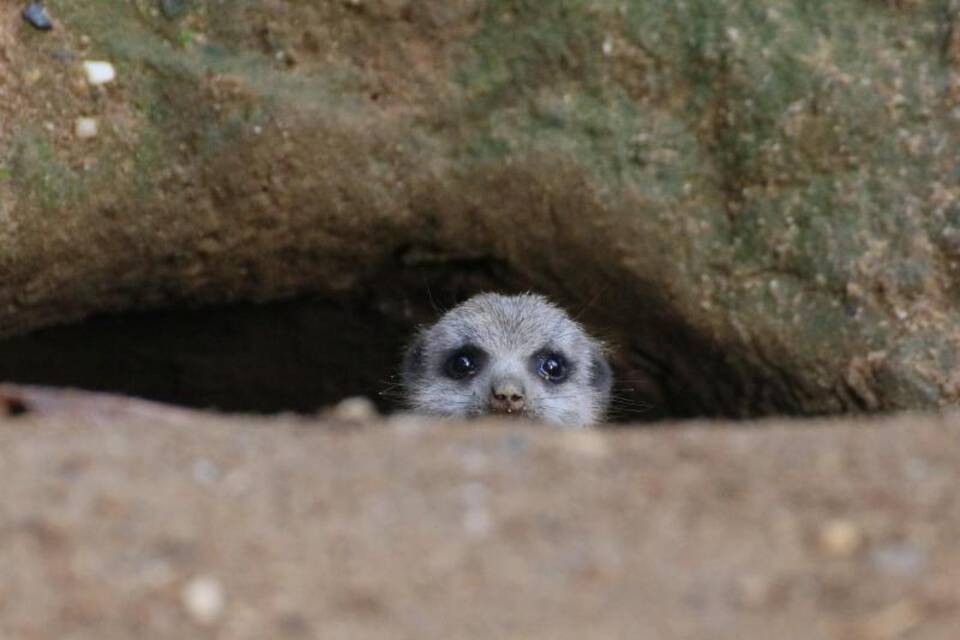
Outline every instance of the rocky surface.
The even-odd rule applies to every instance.
[[[431,287],[447,302],[478,288],[536,288],[580,309],[617,344],[623,378],[665,415],[753,415],[872,411],[951,404],[956,398],[958,178],[960,44],[956,2],[832,2],[815,8],[799,0],[769,6],[740,0],[656,2],[488,0],[429,1],[110,3],[47,2],[56,28],[39,32],[20,20],[21,2],[2,0],[0,12],[0,334],[11,335],[104,312],[279,299],[308,294],[339,303],[375,297],[384,316],[413,325]],[[117,79],[94,87],[82,74],[86,61],[111,62]]]
[[[462,638],[583,638],[877,640],[954,638],[960,621],[960,509],[955,488],[960,480],[959,418],[906,416],[871,424],[849,421],[688,424],[661,429],[564,432],[515,423],[436,424],[405,417],[364,421],[354,407],[313,419],[224,417],[117,398],[8,388],[2,397],[18,402],[17,416],[0,418],[0,463],[5,481],[0,511],[0,635],[13,638]]]

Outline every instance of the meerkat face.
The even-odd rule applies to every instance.
[[[406,352],[402,375],[405,394],[412,410],[427,414],[466,418],[489,414],[519,415],[563,426],[582,427],[601,420],[608,405],[612,378],[601,344],[592,338],[563,311],[540,296],[529,294],[513,296],[481,294],[454,308],[433,325],[420,331]]]

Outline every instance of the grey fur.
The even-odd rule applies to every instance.
[[[587,335],[582,327],[557,306],[536,294],[506,295],[488,293],[478,295],[450,310],[434,324],[419,331],[406,352],[402,368],[402,382],[408,405],[413,411],[424,414],[466,418],[492,413],[515,413],[560,426],[583,427],[601,421],[609,403],[612,375],[601,343]],[[465,349],[479,365],[475,373],[460,379],[451,376],[448,367],[450,359]],[[538,368],[547,354],[558,354],[565,362],[566,378],[558,382],[549,380]]]

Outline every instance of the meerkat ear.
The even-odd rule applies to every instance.
[[[408,384],[419,379],[422,375],[425,367],[424,356],[424,338],[422,334],[418,334],[407,348],[404,354],[401,367],[401,377],[404,384]]]
[[[590,383],[593,388],[605,394],[611,390],[612,384],[612,370],[601,348],[595,348],[593,352],[590,365]]]

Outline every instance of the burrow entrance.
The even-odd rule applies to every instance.
[[[334,299],[311,297],[261,304],[250,303],[105,315],[71,325],[52,327],[0,341],[0,381],[116,392],[187,406],[253,413],[313,412],[351,396],[368,396],[386,413],[402,408],[397,376],[402,350],[415,328],[478,291],[541,291],[556,300],[612,346],[616,399],[611,417],[614,422],[641,422],[699,417],[739,418],[802,412],[797,397],[782,376],[772,378],[746,365],[742,354],[725,353],[687,328],[679,318],[670,318],[645,294],[639,294],[642,305],[619,293],[589,296],[532,284],[495,261],[477,260],[423,270],[394,271],[392,276],[375,278],[376,285],[358,287],[355,294]]]

